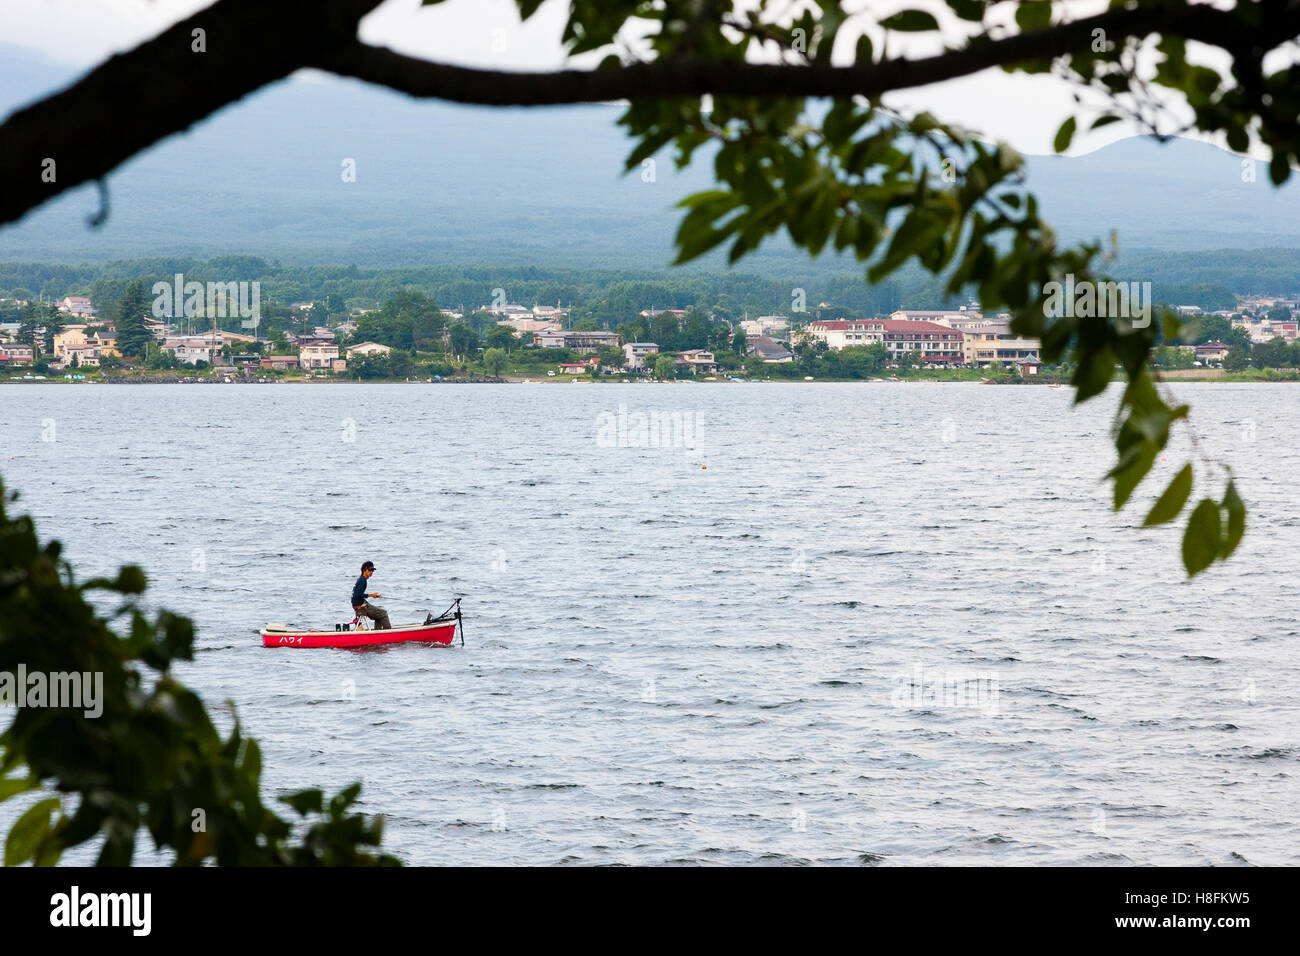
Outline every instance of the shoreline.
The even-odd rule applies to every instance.
[[[854,379],[821,378],[810,381],[799,378],[782,379],[716,380],[685,379],[666,381],[651,381],[631,379],[547,378],[531,378],[516,376],[404,380],[400,379],[294,379],[252,380],[182,377],[173,378],[109,379],[87,378],[71,381],[59,376],[47,376],[40,379],[0,377],[0,385],[61,386],[106,385],[243,385],[338,386],[361,385],[547,385],[570,384],[593,385],[807,385],[830,384],[887,385],[976,385],[1072,388],[1071,383],[1048,380],[930,378]],[[1183,383],[1250,384],[1300,384],[1300,369],[1288,375],[1268,375],[1206,374],[1188,375],[1161,374],[1160,381]],[[1111,383],[1122,383],[1124,379],[1117,375]]]

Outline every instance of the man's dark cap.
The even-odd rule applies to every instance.
[[[375,570],[375,565],[370,561],[365,561],[362,566],[361,569],[363,572],[367,570]]]

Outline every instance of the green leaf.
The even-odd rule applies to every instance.
[[[1064,152],[1070,145],[1076,130],[1076,121],[1075,117],[1071,116],[1064,121],[1058,130],[1054,139],[1054,150],[1058,153]]]
[[[1185,532],[1182,545],[1183,562],[1189,576],[1193,576],[1204,570],[1220,554],[1221,540],[1221,516],[1218,504],[1209,498],[1201,500],[1192,513]]]
[[[902,32],[917,32],[938,30],[938,22],[932,14],[921,10],[912,9],[902,11],[883,20],[880,25],[886,29]]]
[[[1050,0],[1023,0],[1016,9],[1015,17],[1017,24],[1023,32],[1044,29],[1050,25],[1051,19],[1051,5]]]
[[[1081,351],[1078,357],[1079,364],[1075,371],[1072,381],[1076,389],[1075,404],[1079,404],[1104,391],[1114,377],[1115,361],[1115,354],[1108,345],[1094,351]]]
[[[1182,509],[1191,492],[1193,480],[1192,465],[1186,464],[1177,474],[1152,508],[1143,523],[1144,527],[1153,526],[1165,523],[1176,517]]]
[[[26,861],[34,856],[42,840],[49,831],[51,814],[61,807],[60,798],[54,797],[39,802],[27,810],[13,825],[5,842],[4,859],[4,866],[16,866]]]
[[[964,20],[972,22],[981,22],[987,5],[981,0],[947,0],[949,6],[958,17]]]
[[[1243,537],[1245,528],[1246,508],[1235,487],[1235,482],[1230,480],[1228,484],[1222,506],[1227,512],[1227,532],[1220,550],[1220,557],[1225,559],[1233,553]]]
[[[1113,497],[1113,508],[1117,511],[1123,508],[1133,491],[1150,470],[1155,459],[1156,449],[1153,444],[1144,442],[1129,448],[1109,475],[1114,480]]]
[[[39,781],[29,777],[24,778],[0,777],[0,803],[19,793],[31,791],[39,786]]]
[[[1275,152],[1269,163],[1269,171],[1270,179],[1274,186],[1282,185],[1290,175],[1291,171],[1287,154],[1284,150]]]
[[[305,816],[310,812],[320,813],[323,809],[323,791],[317,788],[305,790],[281,796],[280,801],[288,805],[300,815]]]
[[[857,41],[855,49],[855,65],[868,65],[874,61],[874,50],[872,41],[869,35],[864,33]]]

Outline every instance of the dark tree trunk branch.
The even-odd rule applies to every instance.
[[[746,96],[876,97],[891,91],[919,87],[1011,64],[1050,59],[1089,47],[1095,30],[1104,30],[1110,42],[1164,31],[1230,49],[1248,48],[1266,34],[1270,47],[1296,34],[1298,13],[1284,12],[1259,33],[1245,30],[1237,16],[1205,6],[1183,8],[1175,20],[1167,9],[1117,8],[1082,20],[994,40],[981,37],[964,47],[914,61],[902,58],[851,66],[758,64],[678,58],[608,69],[524,73],[468,68],[433,63],[357,42],[357,22],[381,0],[221,0],[126,54],[114,56],[68,88],[11,115],[0,128],[0,223],[12,222],[66,190],[101,178],[150,146],[303,67],[311,67],[385,86],[412,96],[475,104],[533,106],[715,94]],[[206,30],[206,53],[192,53],[192,30]],[[46,159],[56,162],[54,182],[42,179]]]
[[[221,0],[125,54],[113,56],[66,89],[13,113],[0,128],[0,223],[11,222],[67,190],[102,177],[158,141],[186,129],[224,107],[296,71],[310,58],[355,41],[357,22],[381,0],[333,0],[326,4],[304,0]],[[193,52],[193,30],[203,29],[206,52]],[[49,159],[54,161],[53,183],[42,179]]]

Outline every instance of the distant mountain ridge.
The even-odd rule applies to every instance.
[[[158,145],[110,177],[111,216],[102,230],[88,230],[85,219],[99,207],[95,189],[86,186],[0,231],[0,260],[95,261],[140,256],[250,254],[291,263],[348,263],[376,267],[440,264],[483,264],[660,269],[670,264],[680,197],[713,184],[707,159],[680,173],[661,155],[651,183],[637,171],[621,175],[630,142],[614,123],[622,109],[612,106],[496,110],[418,101],[352,81],[310,75],[285,81],[219,113],[189,133]],[[1164,145],[1137,137],[1080,157],[1029,157],[1028,187],[1037,194],[1047,218],[1065,241],[1106,237],[1115,228],[1126,253],[1144,248],[1171,251],[1300,247],[1300,186],[1273,189],[1261,163],[1255,183],[1243,182],[1241,158],[1203,143],[1181,140]],[[74,73],[14,48],[0,46],[0,113],[70,82]],[[857,270],[852,260],[825,257],[813,263],[783,242],[771,242],[738,268],[775,274]],[[356,182],[344,182],[343,163],[356,163]]]

